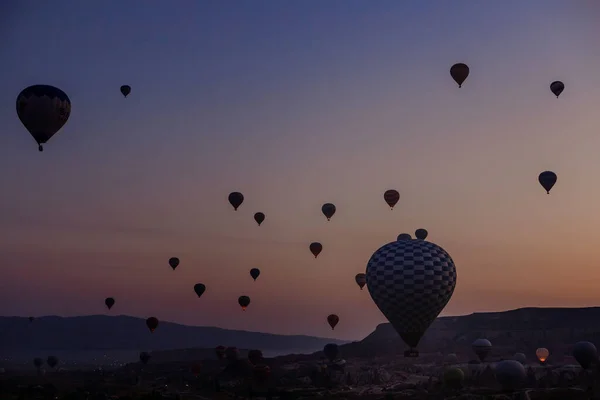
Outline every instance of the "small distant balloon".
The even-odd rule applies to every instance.
[[[330,314],[327,318],[327,320],[332,329],[333,331],[335,327],[339,322],[339,317],[335,314]]]
[[[174,270],[177,268],[180,263],[180,262],[179,258],[175,257],[171,257],[168,262],[171,268]]]
[[[131,91],[131,87],[128,85],[122,85],[120,88],[120,90],[122,94],[125,98],[129,95]]]
[[[565,87],[563,82],[559,81],[555,81],[550,84],[550,89],[554,95],[558,98],[561,93],[563,92]]]
[[[424,240],[426,239],[428,235],[428,231],[425,229],[420,228],[415,231],[415,237],[420,240]]]
[[[397,236],[397,241],[408,240],[412,240],[412,238],[410,234],[406,233],[402,233]]]
[[[110,297],[109,297],[105,299],[105,303],[106,307],[110,310],[113,306],[115,303],[115,302],[114,298]]]
[[[260,276],[260,270],[257,268],[253,268],[250,270],[250,274],[254,281]]]
[[[329,221],[336,211],[336,207],[334,204],[330,203],[325,203],[322,207],[322,212],[326,217],[328,221]]]
[[[472,343],[472,348],[474,352],[478,357],[482,363],[485,359],[490,353],[492,349],[492,345],[490,341],[486,339],[481,338],[476,340]]]
[[[51,368],[53,368],[57,366],[59,360],[58,359],[56,356],[49,356],[46,361],[47,365]]]
[[[314,242],[309,245],[309,249],[316,259],[318,256],[321,252],[323,248],[322,244],[318,242]]]
[[[557,181],[557,176],[554,172],[550,171],[545,171],[541,173],[540,172],[538,179],[538,180],[542,187],[546,190],[548,195],[553,187]]]
[[[356,274],[355,279],[355,280],[357,284],[360,287],[361,291],[366,284],[366,274],[364,273],[363,273]]]
[[[65,124],[68,120],[71,112],[71,103],[69,97],[61,90],[55,87],[48,85],[33,85],[22,90],[17,97],[16,104],[16,109],[18,117],[38,145],[38,151],[43,151],[43,144],[52,138]]]
[[[153,333],[156,329],[158,326],[159,322],[157,318],[153,317],[149,317],[146,321],[146,324],[151,333]]]
[[[450,70],[450,73],[455,82],[459,85],[459,89],[462,85],[469,75],[470,70],[468,66],[466,64],[462,63],[457,63],[452,66]]]
[[[29,319],[29,322],[33,322],[35,318],[32,316],[31,316],[27,319]]]
[[[536,351],[536,356],[539,362],[543,364],[544,363],[545,363],[548,358],[550,353],[548,349],[546,348],[538,348]]]
[[[250,298],[247,296],[241,296],[238,298],[238,302],[241,307],[244,312],[249,305],[250,303]]]
[[[400,195],[398,191],[393,189],[391,189],[384,192],[384,200],[392,210],[394,207],[398,202],[400,198]]]
[[[258,212],[254,214],[254,219],[257,223],[259,227],[265,219],[265,214],[261,212]]]
[[[198,283],[194,285],[194,291],[197,295],[200,298],[205,291],[206,290],[206,286],[205,285],[201,283]]]
[[[147,352],[141,352],[139,356],[141,362],[145,365],[147,364],[151,357],[151,355]]]
[[[237,211],[237,210],[243,202],[244,201],[244,197],[242,193],[238,192],[233,192],[229,194],[228,199],[229,203],[235,208],[233,209]]]

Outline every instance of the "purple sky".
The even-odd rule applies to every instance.
[[[103,313],[106,295],[118,301],[110,313],[149,316],[184,323],[280,333],[297,333],[355,339],[370,333],[384,319],[365,290],[359,291],[353,275],[363,271],[372,252],[401,233],[427,228],[430,240],[444,247],[457,263],[458,285],[444,315],[532,306],[598,306],[600,215],[598,106],[600,102],[600,7],[595,1],[509,0],[500,2],[363,0],[233,1],[77,1],[11,1],[0,5],[0,124],[0,315],[74,315]],[[58,86],[70,96],[73,111],[69,120],[41,154],[15,114],[15,97],[24,87],[37,83]],[[460,90],[447,72],[455,62],[467,62],[472,73]],[[560,177],[549,197],[537,183],[537,175],[548,168]],[[399,189],[402,199],[392,212],[381,197],[387,188]],[[229,191],[242,191],[247,199],[236,213],[226,201]],[[567,87],[558,100],[550,93],[549,83],[562,79]],[[329,201],[339,209],[328,224],[319,208]],[[308,251],[310,241],[321,241],[325,249],[316,261]],[[325,321],[328,313],[338,313],[341,321],[333,334]],[[253,299],[247,312],[241,313],[236,298],[244,293]],[[192,289],[196,282],[206,283],[207,292],[198,300]],[[179,256],[182,264],[174,273],[166,262],[170,256]],[[264,225],[257,227],[251,216],[259,210],[267,215]],[[118,91],[121,84],[131,84],[132,94],[125,100]],[[247,272],[255,266],[263,273],[254,283]]]

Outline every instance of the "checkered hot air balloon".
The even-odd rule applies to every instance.
[[[456,286],[456,270],[453,260],[445,250],[433,243],[420,240],[402,240],[389,243],[381,247],[373,254],[368,262],[366,273],[367,287],[374,302],[411,349],[406,356],[417,356],[418,352],[415,349],[424,333],[450,300]]]

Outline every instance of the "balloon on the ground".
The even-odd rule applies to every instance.
[[[215,352],[218,359],[223,359],[225,356],[226,347],[221,345],[220,345],[215,348]]]
[[[251,364],[256,365],[262,361],[263,357],[262,351],[261,350],[253,349],[255,350],[250,350],[248,353],[248,360],[249,360]]]
[[[520,362],[513,360],[505,360],[497,363],[495,369],[496,380],[501,385],[504,390],[514,390],[520,388],[525,383],[526,377],[526,372],[524,366]]]
[[[587,341],[580,341],[574,345],[572,352],[573,356],[583,369],[588,369],[593,363],[598,361],[598,355],[596,346],[592,343]]]
[[[478,357],[481,362],[483,362],[490,353],[492,349],[492,345],[490,341],[487,339],[482,338],[475,340],[472,344],[472,348],[474,352]]]
[[[38,145],[38,150],[43,151],[43,145],[59,131],[65,124],[69,118],[71,111],[71,103],[69,97],[61,90],[55,87],[48,85],[33,85],[22,90],[17,97],[16,102],[16,111],[19,119],[34,139]]]
[[[450,367],[452,368],[447,368],[444,372],[443,376],[444,384],[448,387],[454,389],[460,389],[465,378],[464,373],[460,368],[454,367]]]
[[[451,354],[447,354],[444,360],[445,364],[450,365],[458,364],[458,358],[456,354],[454,353],[449,353]]]
[[[456,283],[456,270],[453,260],[446,251],[432,242],[412,240],[401,240],[386,244],[377,250],[368,261],[366,273],[368,290],[375,303],[402,338],[412,349],[416,348],[421,338],[427,329],[447,304],[453,294]]]

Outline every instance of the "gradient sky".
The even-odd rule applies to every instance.
[[[365,290],[361,292],[353,281],[375,250],[401,233],[424,227],[430,231],[429,239],[445,248],[456,261],[458,278],[455,293],[442,316],[532,306],[587,306],[600,304],[600,255],[600,112],[600,6],[594,1],[515,0],[494,2],[365,0],[59,1],[11,1],[0,4],[0,238],[0,315],[76,315],[105,313],[103,298],[113,295],[117,302],[111,313],[154,317],[182,323],[281,333],[294,333],[360,339],[385,320]],[[52,84],[66,91],[73,105],[70,120],[41,153],[15,114],[15,98],[22,89],[33,84]],[[451,79],[448,68],[455,62],[467,62],[472,72],[461,90]],[[558,173],[558,182],[549,197],[537,182],[537,175],[548,168]],[[400,190],[402,200],[391,212],[381,196],[388,187]],[[236,213],[226,201],[229,191],[241,191],[247,199]],[[319,208],[329,201],[339,209],[328,224]],[[567,88],[558,100],[550,93],[549,83],[563,80]],[[321,241],[325,249],[316,261],[307,249],[310,241]],[[247,312],[241,313],[236,298],[245,293],[253,299]],[[325,322],[328,313],[337,313],[341,320],[334,333]],[[204,282],[208,288],[201,300],[192,292],[195,282]],[[266,222],[258,228],[251,216],[259,210],[267,214]],[[174,273],[166,262],[170,256],[179,256],[182,264]],[[132,94],[125,100],[118,90],[121,84],[131,84]],[[247,271],[258,266],[263,274],[253,283]]]

